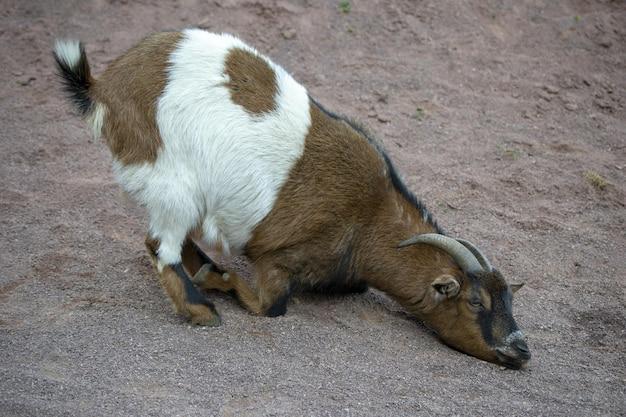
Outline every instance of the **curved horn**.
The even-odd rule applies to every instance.
[[[483,271],[483,268],[472,252],[466,247],[454,239],[440,234],[429,233],[417,235],[402,242],[398,246],[399,248],[420,243],[427,244],[442,249],[452,257],[463,271],[467,273],[475,273]]]
[[[462,244],[470,250],[484,269],[484,270],[488,272],[492,272],[493,268],[491,264],[487,258],[475,245],[468,241],[464,239],[455,239]]]

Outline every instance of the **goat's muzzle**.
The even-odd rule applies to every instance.
[[[526,343],[522,338],[513,340],[509,345],[501,347],[496,347],[496,354],[500,362],[506,367],[514,369],[519,369],[530,360],[531,356],[530,352]]]

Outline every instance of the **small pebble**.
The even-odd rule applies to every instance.
[[[295,30],[290,28],[282,31],[281,34],[283,38],[288,40],[292,39],[296,37],[296,32]]]
[[[552,98],[552,96],[551,95],[543,91],[539,93],[539,97],[544,100],[550,102]]]
[[[543,89],[550,94],[557,94],[559,93],[559,89],[557,87],[550,85],[545,85],[544,84]]]
[[[600,99],[593,100],[595,101],[593,102],[599,107],[606,110],[612,109],[612,106],[610,102],[606,100]]]
[[[29,77],[23,77],[17,80],[18,84],[22,86],[26,86],[30,85],[32,81],[36,80],[36,78],[32,76],[27,76]]]
[[[612,41],[611,39],[607,37],[604,37],[599,40],[599,45],[605,48],[610,48],[612,45]]]

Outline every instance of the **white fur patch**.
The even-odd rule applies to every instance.
[[[73,68],[77,65],[80,60],[81,53],[80,52],[80,46],[79,41],[75,40],[56,40],[54,48],[54,52],[56,56],[71,68]]]
[[[106,115],[106,108],[104,104],[99,102],[96,102],[94,107],[87,117],[87,122],[91,128],[94,139],[98,139],[101,135],[105,117]]]
[[[248,241],[254,229],[270,211],[293,166],[303,153],[305,137],[311,124],[307,91],[280,67],[266,59],[276,75],[277,90],[275,111],[253,116],[233,102],[226,85],[228,78],[224,71],[224,62],[231,47],[257,52],[235,37],[191,29],[183,32],[183,39],[170,57],[170,67],[167,85],[157,104],[157,122],[163,143],[155,164],[127,165],[114,161],[114,171],[126,190],[147,207],[150,215],[150,234],[162,242],[157,253],[165,264],[180,262],[181,246],[188,232],[200,225],[206,243],[212,247],[221,247],[224,254],[240,252]]]

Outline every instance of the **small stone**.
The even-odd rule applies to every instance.
[[[32,81],[36,80],[36,78],[32,76],[27,76],[29,77],[21,77],[21,78],[17,80],[18,84],[22,86],[26,86],[30,85]]]
[[[574,75],[565,75],[560,78],[558,82],[560,87],[561,87],[565,89],[570,89],[577,88],[577,83]]]
[[[390,122],[390,120],[389,118],[385,116],[379,115],[377,119],[378,119],[378,121],[382,123],[386,123]]]
[[[610,48],[612,45],[612,41],[611,39],[607,37],[602,37],[598,42],[599,45],[605,48]]]
[[[596,105],[602,109],[608,110],[612,109],[612,107],[611,103],[607,100],[599,99],[597,99],[593,101]]]
[[[530,114],[527,110],[523,110],[521,113],[521,116],[526,119],[531,119],[531,115]]]
[[[578,109],[578,105],[572,102],[567,102],[563,104],[565,108],[566,109],[570,111],[574,111]]]
[[[368,115],[368,117],[374,118],[378,116],[377,112],[374,110],[370,110],[367,115]]]
[[[544,84],[543,89],[550,94],[557,94],[559,93],[559,89],[557,87],[550,85],[545,85]]]
[[[293,39],[296,37],[296,32],[294,29],[290,28],[282,31],[281,34],[283,38],[288,40]]]
[[[538,94],[540,98],[548,102],[550,102],[552,99],[552,95],[546,92],[546,91],[542,91]]]

